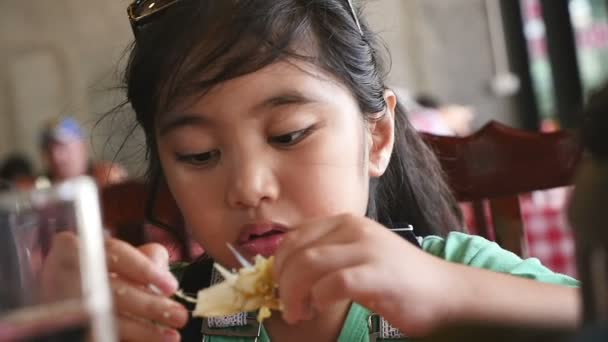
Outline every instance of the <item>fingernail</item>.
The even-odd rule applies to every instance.
[[[189,315],[186,309],[179,305],[172,304],[167,310],[168,311],[163,312],[163,317],[164,319],[173,323],[178,326],[182,326],[188,321]]]
[[[148,284],[148,289],[150,289],[154,294],[158,295],[162,295],[162,291],[155,285],[153,284]]]
[[[156,277],[155,286],[163,293],[167,295],[173,294],[178,288],[178,283],[174,276],[169,272],[160,271]]]
[[[171,342],[178,341],[180,336],[176,330],[166,328],[168,329],[162,329],[163,340]]]
[[[119,260],[118,256],[117,256],[113,254],[112,254],[109,256],[113,263],[117,263]]]

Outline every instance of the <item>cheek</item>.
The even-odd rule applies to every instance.
[[[189,172],[187,168],[182,166],[171,156],[161,151],[160,158],[164,176],[168,186],[177,204],[185,219],[190,219],[192,212],[196,212],[196,209],[207,205],[207,198],[214,193],[214,189],[210,188],[208,184],[201,184],[200,177],[196,177],[196,172]]]
[[[294,180],[289,190],[283,190],[291,193],[293,199],[295,197],[294,193],[298,193],[297,198],[300,200],[298,204],[298,209],[303,218],[315,218],[331,216],[348,213],[356,215],[364,215],[367,207],[367,181],[361,174],[359,167],[342,168],[322,167],[317,167],[312,169],[307,170],[306,176]]]
[[[226,235],[231,233],[222,228],[223,218],[222,196],[223,190],[222,182],[210,181],[205,177],[201,177],[197,172],[177,164],[172,155],[161,150],[160,153],[160,159],[166,181],[170,190],[174,197],[187,226],[189,227],[196,241],[209,249],[209,246],[219,245],[223,246],[223,243],[215,243],[219,240],[227,240]]]
[[[366,168],[364,146],[361,135],[353,133],[358,131],[351,130],[349,134],[334,134],[318,141],[318,145],[311,149],[304,155],[299,156],[298,162],[286,163],[289,169],[282,172],[285,178],[281,188],[284,196],[288,198],[298,198],[297,208],[306,218],[328,216],[346,213],[358,215],[364,215],[367,207],[369,180],[365,171]]]

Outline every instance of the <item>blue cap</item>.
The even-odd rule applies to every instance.
[[[40,140],[41,145],[45,146],[52,142],[66,142],[74,140],[80,140],[84,138],[84,132],[78,121],[70,117],[64,117],[62,118],[57,118],[47,121],[41,133]]]

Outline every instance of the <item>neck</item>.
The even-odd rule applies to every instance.
[[[314,341],[318,342],[333,341],[337,341],[351,304],[350,302],[346,301],[335,305],[312,319],[307,321],[303,321],[292,325],[287,324],[279,314],[275,314],[263,323],[272,341],[291,341],[295,342],[304,341]]]

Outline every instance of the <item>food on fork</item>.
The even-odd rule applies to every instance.
[[[186,296],[179,291],[176,295],[197,304],[193,313],[193,317],[208,317],[223,316],[260,309],[257,318],[260,323],[271,315],[271,310],[283,310],[277,295],[277,288],[273,278],[274,257],[266,258],[259,255],[255,259],[255,264],[250,267],[244,267],[233,273],[216,263],[214,266],[226,280],[220,283],[199,291],[196,299]]]

